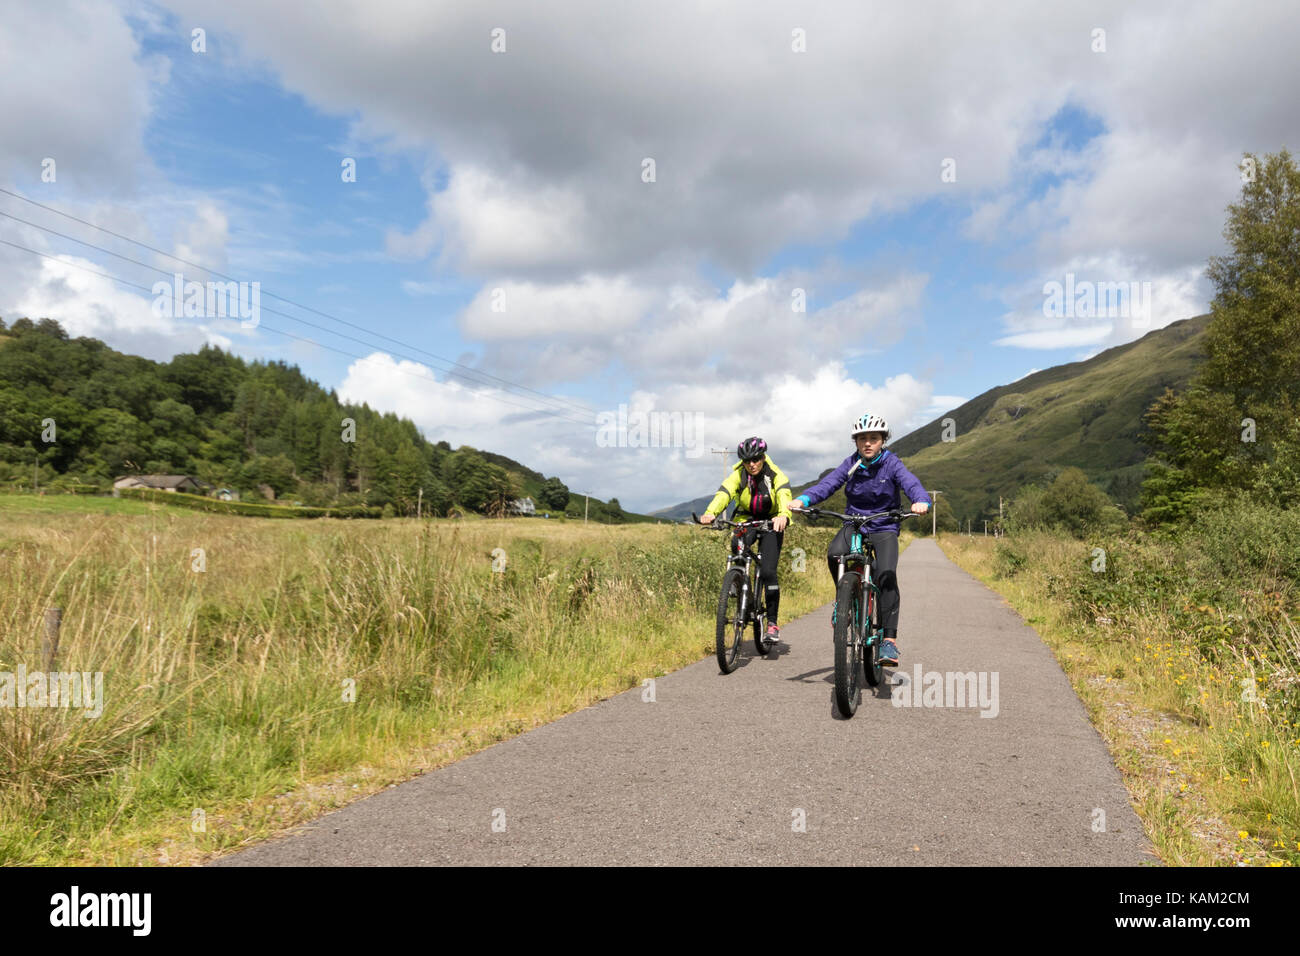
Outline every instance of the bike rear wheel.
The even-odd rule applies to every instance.
[[[716,653],[718,663],[722,673],[730,673],[735,670],[745,627],[743,602],[744,574],[739,568],[731,568],[724,575],[717,612]]]
[[[760,656],[766,656],[775,646],[775,642],[770,640],[766,636],[766,628],[767,624],[766,609],[765,605],[755,608],[753,623],[753,633],[754,641],[757,652]],[[756,596],[760,594],[761,583],[755,578],[750,581],[752,594]]]
[[[754,641],[757,652],[760,656],[765,656],[775,647],[775,642],[770,640],[766,636],[766,618],[765,613],[756,614],[753,626]]]
[[[834,629],[834,680],[836,705],[843,717],[852,717],[855,713],[862,693],[857,677],[862,663],[862,581],[859,572],[844,572],[837,585],[836,610]]]

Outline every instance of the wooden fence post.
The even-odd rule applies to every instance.
[[[62,612],[61,608],[47,608],[45,615],[45,633],[42,643],[42,657],[44,670],[48,673],[55,669],[59,640]]]

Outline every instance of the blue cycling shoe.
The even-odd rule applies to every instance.
[[[879,663],[883,666],[897,666],[898,662],[898,650],[894,639],[890,638],[885,638],[881,644],[878,656]]]

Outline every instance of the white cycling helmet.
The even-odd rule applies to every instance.
[[[885,419],[881,416],[869,413],[865,413],[854,422],[851,437],[855,439],[858,435],[870,432],[883,432],[886,441],[890,438],[891,434],[889,427]]]

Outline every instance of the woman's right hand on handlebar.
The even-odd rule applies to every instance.
[[[700,519],[700,523],[704,525],[712,524],[715,519],[715,515],[705,513]]]

